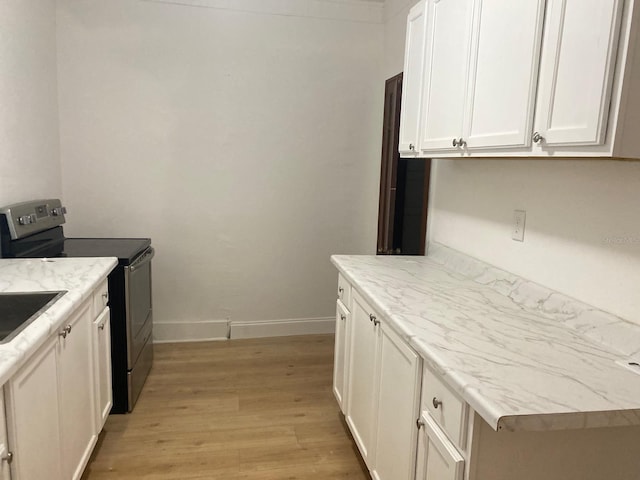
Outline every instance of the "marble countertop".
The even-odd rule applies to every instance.
[[[377,313],[382,322],[386,322],[405,339],[442,378],[495,430],[546,430],[611,426],[640,425],[640,376],[616,362],[640,361],[640,326],[488,265],[440,245],[431,244],[428,257],[360,256],[333,255],[331,261]]]
[[[67,290],[67,292],[13,339],[5,344],[0,344],[0,385],[4,384],[28,359],[64,322],[93,292],[106,277],[117,263],[116,257],[94,258],[17,259],[0,259],[0,292],[26,292]]]

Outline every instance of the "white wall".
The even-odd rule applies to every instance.
[[[640,162],[630,162],[575,160],[501,160],[461,161],[439,160],[436,166],[431,238],[502,268],[555,289],[640,324],[640,297],[637,292],[640,278]],[[513,209],[523,209],[527,212],[524,244],[511,240]]]
[[[640,162],[622,162],[602,160],[440,160],[432,162],[429,238],[471,255],[496,266],[558,290],[585,302],[640,323],[640,209]],[[406,14],[414,1],[388,0],[387,5],[398,5],[387,10],[385,18],[385,73],[389,76],[396,72],[403,56]],[[522,209],[527,212],[524,244],[510,239],[514,209]],[[399,11],[399,15],[390,15],[390,11]]]
[[[56,49],[55,0],[2,0],[0,4],[0,206],[37,197],[60,196],[61,186],[59,151],[56,67]]]
[[[150,236],[157,251],[154,267],[155,322],[190,322],[225,319],[236,321],[333,317],[337,273],[328,260],[332,253],[373,253],[375,249],[383,89],[381,66],[383,39],[380,7],[345,3],[345,13],[333,3],[323,12],[321,2],[238,2],[243,11],[218,8],[229,2],[185,0],[177,3],[206,4],[214,8],[129,0],[59,0],[58,43],[63,194],[69,210],[66,233],[77,236]],[[279,8],[288,5],[308,6],[300,11]]]
[[[404,54],[407,16],[411,7],[416,4],[418,0],[386,0],[384,12],[384,62],[383,66],[384,78],[389,78],[403,71],[404,65]]]

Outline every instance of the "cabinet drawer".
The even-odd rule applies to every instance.
[[[347,310],[351,310],[351,286],[347,280],[339,273],[338,278],[337,298],[342,301]]]
[[[108,304],[108,282],[106,278],[94,292],[93,297],[93,318],[97,317],[104,309]]]
[[[435,373],[425,366],[423,370],[423,377],[421,401],[421,410],[428,412],[458,448],[464,451],[467,415],[468,408],[466,403],[455,394]]]

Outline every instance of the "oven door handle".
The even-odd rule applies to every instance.
[[[149,247],[138,259],[128,267],[124,268],[128,268],[129,272],[133,272],[140,267],[145,264],[151,261],[151,260],[155,255],[155,251],[153,247]]]

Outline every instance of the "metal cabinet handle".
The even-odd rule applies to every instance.
[[[369,317],[371,322],[377,321],[376,320],[376,316],[374,314],[370,314]]]
[[[342,321],[345,321],[346,319],[346,315],[342,314],[341,313],[340,317]]]
[[[338,298],[341,298],[344,291],[344,288],[343,287],[339,287],[338,290]]]
[[[105,326],[105,325],[106,324],[102,323],[98,325],[98,329],[100,330],[104,330]]]
[[[454,138],[452,142],[452,145],[455,147],[465,147],[466,145],[466,141],[463,140],[463,138],[456,139]]]
[[[538,144],[542,143],[544,141],[544,137],[538,132],[535,132],[532,137],[533,141],[534,142]]]
[[[57,334],[63,338],[66,338],[67,337],[67,333],[66,329],[63,329],[62,331]]]
[[[461,147],[466,147],[467,144],[466,141],[463,140],[463,138],[460,138],[458,142],[458,145]]]
[[[415,150],[415,146],[413,144],[409,144],[409,150],[413,151]]]
[[[458,140],[454,138],[452,142],[452,146],[455,147],[459,146],[458,145]]]
[[[108,302],[108,293],[104,293],[102,294],[103,302],[103,306],[106,306]]]
[[[438,409],[441,405],[442,407],[443,403],[442,401],[437,399],[437,397],[433,397],[432,402],[433,405],[435,409]]]
[[[13,460],[14,456],[13,452],[9,451],[6,455],[1,458],[2,461],[6,461],[9,464],[11,464]]]
[[[72,326],[70,324],[65,327],[65,332],[66,330],[67,334],[70,334],[72,330]]]
[[[421,419],[423,418],[418,418],[416,421],[417,428],[420,429],[425,426],[425,422]]]
[[[374,317],[373,322],[374,326],[378,326],[380,323],[381,322]]]

